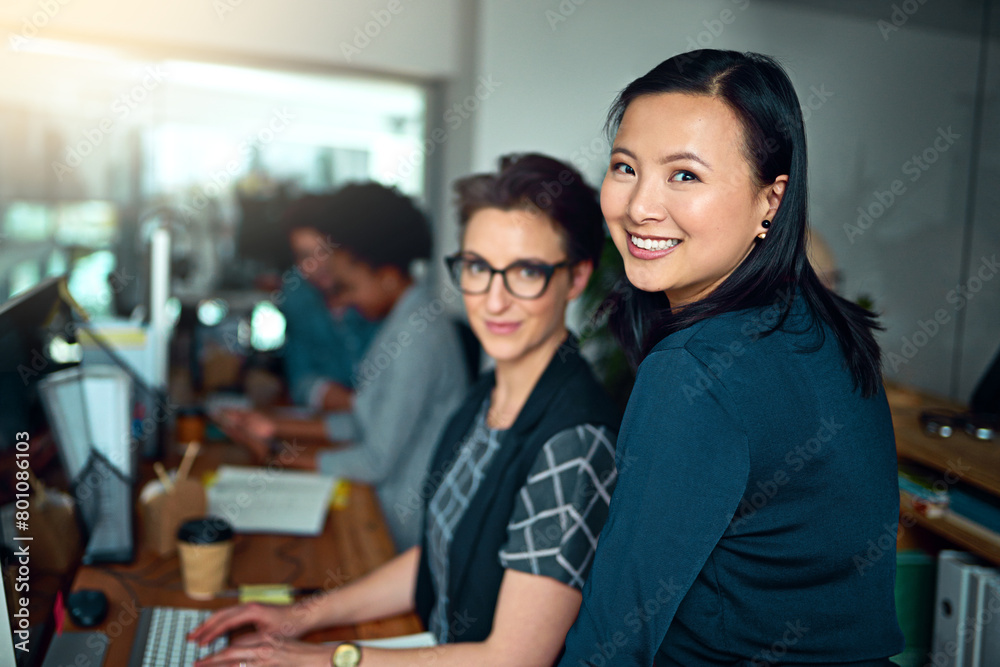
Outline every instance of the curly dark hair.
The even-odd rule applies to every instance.
[[[432,237],[428,219],[412,200],[395,189],[375,182],[347,184],[328,199],[326,206],[332,225],[329,233],[334,242],[373,269],[392,265],[408,276],[412,261],[430,258],[432,247]]]
[[[327,236],[332,235],[334,227],[328,211],[332,194],[328,193],[305,194],[290,202],[281,214],[280,223],[285,230],[289,234],[295,230],[309,228],[314,229]]]

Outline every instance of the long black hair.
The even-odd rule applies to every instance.
[[[865,397],[876,393],[881,382],[881,356],[872,331],[880,328],[873,313],[840,297],[823,286],[806,257],[805,236],[807,221],[807,167],[805,134],[799,100],[785,71],[775,60],[762,54],[704,49],[672,57],[628,85],[617,98],[609,111],[606,128],[612,140],[630,103],[641,96],[672,92],[716,97],[727,104],[742,122],[744,138],[743,151],[759,188],[772,183],[786,173],[789,179],[780,204],[764,240],[757,240],[748,257],[715,289],[703,299],[672,311],[666,294],[643,292],[628,284],[611,300],[609,325],[635,366],[660,339],[706,318],[750,307],[777,306],[778,322],[761,334],[769,334],[783,326],[798,291],[815,316],[827,323],[836,337],[855,382]]]

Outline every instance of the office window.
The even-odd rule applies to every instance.
[[[87,297],[100,313],[129,308],[145,300],[149,233],[160,224],[172,229],[173,294],[195,305],[214,289],[250,287],[262,271],[280,271],[291,261],[277,220],[287,201],[301,193],[329,190],[349,181],[377,180],[422,200],[424,187],[423,142],[427,91],[419,84],[376,77],[270,69],[176,59],[149,59],[95,46],[36,38],[16,49],[0,46],[0,68],[7,83],[0,90],[0,217],[4,242],[0,246],[0,300],[9,297],[12,279],[21,287],[64,265],[71,273],[86,272],[73,283],[87,286]],[[27,247],[37,270],[17,269],[9,258]]]

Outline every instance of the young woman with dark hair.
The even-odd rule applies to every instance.
[[[352,643],[330,648],[290,640],[314,628],[361,622],[415,610],[441,645],[432,651],[360,648],[360,664],[366,667],[421,664],[428,659],[439,667],[478,665],[551,666],[576,615],[615,481],[614,446],[619,417],[564,325],[567,305],[584,290],[603,246],[603,220],[595,192],[571,166],[544,156],[531,154],[502,158],[498,172],[463,179],[458,184],[462,249],[447,259],[451,277],[463,297],[472,330],[496,365],[474,386],[445,429],[420,492],[426,509],[421,542],[364,578],[292,608],[248,604],[217,613],[191,636],[204,643],[237,626],[254,625],[257,633],[198,665],[329,665],[335,649],[337,665],[358,665],[359,651]]]
[[[619,478],[578,619],[568,636],[561,666],[598,665],[883,665],[903,648],[894,605],[895,556],[891,549],[872,559],[869,546],[888,534],[894,539],[898,507],[893,429],[881,381],[874,315],[823,288],[805,255],[807,185],[805,136],[798,99],[786,74],[773,59],[757,54],[707,50],[672,57],[626,87],[613,105],[607,122],[614,141],[600,202],[632,287],[613,306],[612,326],[638,368],[618,447]]]
[[[382,323],[352,375],[352,388],[331,411],[305,417],[232,410],[215,415],[234,440],[248,447],[262,462],[277,459],[282,466],[317,470],[325,474],[373,484],[396,546],[403,551],[419,542],[421,530],[421,507],[406,507],[414,488],[422,480],[442,429],[469,389],[469,375],[459,330],[451,317],[442,314],[443,303],[428,283],[411,274],[411,265],[431,255],[430,223],[412,200],[393,188],[371,182],[346,185],[321,203],[324,217],[335,222],[330,230],[334,247],[326,251],[324,270],[341,306],[350,306],[369,321]],[[337,443],[338,447],[311,447],[294,454],[280,444],[281,440]]]

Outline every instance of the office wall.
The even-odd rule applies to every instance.
[[[876,20],[802,8],[788,2],[717,0],[694,3],[549,0],[528,8],[501,0],[483,0],[479,12],[478,71],[502,84],[477,115],[472,162],[477,169],[490,166],[498,155],[513,150],[542,150],[573,161],[596,186],[604,170],[607,148],[601,130],[606,110],[619,89],[666,57],[698,46],[758,51],[777,56],[788,68],[806,112],[810,156],[811,220],[831,247],[845,276],[842,292],[850,298],[871,297],[887,329],[880,339],[888,356],[887,376],[965,400],[998,342],[999,280],[984,283],[981,296],[960,309],[950,291],[970,277],[963,274],[962,254],[979,37],[906,22],[897,30],[882,31]],[[993,202],[983,199],[970,255],[975,262],[1000,250]],[[955,366],[955,344],[966,345],[959,367]],[[988,154],[996,170],[996,137]],[[925,170],[912,158],[923,155]],[[873,217],[859,219],[859,207]]]
[[[965,302],[962,342],[954,372],[959,378],[960,396],[966,398],[975,380],[994,355],[1000,355],[1000,268],[997,262],[1000,257],[1000,188],[996,187],[1000,180],[1000,4],[993,0],[989,32],[990,38],[988,56],[982,90],[982,134],[978,145],[980,150],[975,162],[975,183],[976,195],[973,202],[971,234],[967,255],[966,269],[955,282],[963,286],[967,295],[974,298]]]
[[[788,67],[808,113],[812,222],[831,247],[845,275],[843,293],[850,298],[871,297],[888,330],[880,338],[889,357],[888,376],[964,400],[1000,341],[1000,280],[983,280],[1000,245],[993,185],[998,167],[997,48],[992,55],[973,226],[966,227],[979,37],[974,33],[940,29],[924,18],[938,6],[922,5],[921,14],[891,30],[880,29],[875,16],[861,17],[779,0],[633,0],[542,0],[516,3],[508,0],[362,1],[291,0],[280,4],[227,0],[178,0],[171,2],[108,0],[9,0],[0,5],[0,24],[14,37],[34,28],[38,36],[69,37],[284,66],[334,68],[407,76],[428,82],[436,94],[428,118],[428,198],[438,223],[439,255],[455,248],[450,182],[471,170],[492,168],[498,155],[517,150],[541,150],[573,161],[596,186],[605,167],[607,146],[601,131],[605,111],[619,88],[667,56],[698,46],[756,50],[778,56]],[[959,286],[977,290],[972,300],[957,298]],[[935,161],[925,171],[912,159],[916,154]],[[892,22],[890,4],[881,19]],[[859,207],[873,217],[859,218]]]
[[[464,14],[461,0],[437,0],[430,2],[403,0],[286,0],[282,2],[258,2],[250,0],[118,0],[6,0],[0,4],[0,23],[12,36],[39,37],[73,36],[103,43],[118,43],[156,49],[200,51],[217,56],[229,53],[272,62],[327,65],[428,78],[452,76],[460,70],[460,19]]]

